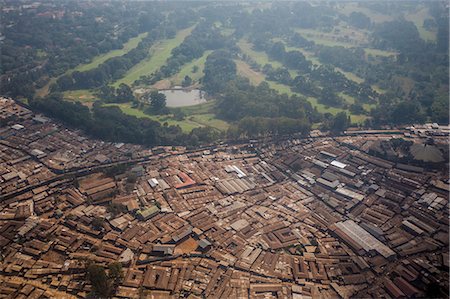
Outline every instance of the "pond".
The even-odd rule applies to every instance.
[[[201,90],[197,89],[188,90],[178,89],[172,89],[168,90],[160,90],[159,92],[164,94],[166,97],[166,105],[169,107],[177,107],[190,106],[198,104],[205,103],[206,101],[205,97],[205,93]]]

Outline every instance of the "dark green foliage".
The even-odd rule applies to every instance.
[[[116,203],[111,203],[111,204],[107,206],[107,211],[113,215],[114,217],[123,213],[127,212],[126,207],[120,204]]]
[[[435,122],[445,125],[445,124],[449,124],[449,101],[448,97],[443,96],[439,96],[433,103],[431,107],[432,113],[432,120]]]
[[[103,267],[92,263],[88,265],[86,271],[86,275],[88,280],[92,286],[94,293],[100,297],[107,298],[112,294],[112,286],[108,279],[108,277]]]
[[[237,126],[237,130],[239,134],[250,138],[263,136],[269,134],[282,135],[298,133],[305,135],[309,132],[310,128],[310,124],[305,118],[301,119],[296,119],[284,117],[271,118],[257,117],[246,117],[238,122]]]
[[[153,110],[153,111],[157,112],[157,113],[162,111],[166,106],[166,96],[163,94],[158,92],[158,91],[154,91],[150,93],[149,98],[150,104]]]
[[[187,75],[186,75],[183,80],[182,82],[182,86],[185,87],[187,87],[193,84],[191,83],[193,82],[191,78],[192,77],[190,77]]]
[[[369,28],[371,24],[371,21],[369,17],[364,14],[360,12],[353,12],[349,15],[348,19],[348,23],[351,25],[362,29]]]
[[[340,112],[335,115],[336,116],[329,115],[325,115],[325,121],[323,125],[323,128],[329,130],[334,133],[340,133],[350,126],[350,116],[348,116],[346,112]]]
[[[108,265],[108,273],[106,273],[105,268],[101,266],[88,261],[86,269],[86,278],[92,286],[93,292],[96,297],[103,298],[109,298],[115,294],[115,290],[120,283],[123,279],[124,275],[123,274],[122,266],[119,262],[112,263]]]
[[[110,177],[113,177],[120,174],[124,173],[128,167],[126,164],[117,164],[104,169],[103,172],[104,174]]]
[[[129,86],[123,83],[121,83],[116,91],[116,98],[117,98],[119,102],[129,102],[135,100],[135,98],[133,94],[133,92]]]
[[[215,51],[208,56],[205,63],[203,83],[204,89],[208,92],[213,94],[223,92],[227,86],[228,82],[232,80],[236,77],[236,65],[232,58],[230,53],[222,50],[218,51]]]
[[[134,102],[137,100],[136,99],[131,88],[127,85],[123,83],[121,83],[117,89],[113,87],[105,85],[106,86],[101,87],[97,94],[99,97],[101,99],[108,103],[119,103]]]

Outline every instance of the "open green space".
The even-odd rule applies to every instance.
[[[238,72],[239,74],[248,78],[252,84],[258,84],[265,80],[269,85],[269,87],[281,93],[285,93],[289,95],[289,96],[293,95],[304,96],[301,93],[293,92],[289,86],[283,84],[268,80],[266,80],[264,74],[255,71],[251,69],[249,65],[244,62],[240,60],[236,60]],[[322,113],[326,113],[337,114],[338,112],[345,111],[349,114],[351,114],[351,118],[352,122],[357,123],[361,123],[368,117],[363,115],[353,115],[347,110],[341,108],[331,107],[322,104],[318,102],[318,99],[311,97],[306,97],[313,107],[316,107],[318,111]]]
[[[71,73],[74,71],[86,71],[94,68],[98,66],[105,61],[110,58],[120,56],[125,54],[136,47],[139,43],[148,33],[142,33],[137,36],[128,40],[121,49],[112,50],[106,53],[94,57],[90,63],[82,64],[79,65],[73,69],[67,70],[63,75]],[[36,90],[35,95],[38,97],[44,97],[49,93],[49,89],[52,84],[55,83],[58,77],[54,78],[51,78],[47,84],[41,88]]]
[[[73,90],[69,91],[65,91],[63,94],[64,98],[69,100],[83,102],[81,103],[88,102],[92,102],[96,100],[97,100],[97,98],[91,91],[87,90]]]
[[[137,46],[147,35],[147,33],[142,33],[137,36],[133,38],[129,39],[129,41],[124,44],[122,48],[110,51],[104,54],[99,55],[93,58],[91,62],[86,64],[82,64],[76,67],[73,71],[87,71],[95,68],[110,58],[121,56],[127,53],[131,50],[137,47]]]
[[[194,122],[187,119],[180,121],[175,120],[169,115],[150,115],[145,113],[141,110],[131,107],[131,103],[126,103],[118,104],[113,103],[109,104],[103,104],[107,107],[115,106],[120,108],[122,112],[128,115],[134,116],[138,118],[146,118],[154,120],[159,122],[163,125],[165,122],[169,125],[180,126],[183,132],[189,132],[193,130],[192,129],[203,126],[202,125]]]
[[[393,56],[397,55],[397,53],[393,51],[382,50],[378,49],[370,48],[364,48],[365,53],[366,57],[369,55],[375,56],[379,56],[386,57]]]
[[[237,71],[238,75],[248,78],[253,85],[258,85],[263,81],[265,80],[265,75],[260,72],[258,72],[252,69],[251,68],[248,64],[241,60],[234,60],[236,64],[237,68]]]
[[[140,77],[144,75],[149,75],[164,65],[167,60],[170,56],[173,49],[180,45],[186,37],[190,34],[194,27],[195,26],[190,27],[179,31],[174,38],[170,39],[166,39],[159,42],[154,45],[149,49],[149,53],[148,57],[133,67],[126,73],[124,77],[114,83],[113,86],[118,87],[122,83],[130,85]]]
[[[364,14],[370,18],[372,22],[376,23],[380,23],[389,21],[393,20],[393,16],[379,13],[368,8],[363,6],[363,2],[341,2],[337,7],[338,11],[348,16],[353,12],[360,12]]]
[[[247,55],[258,64],[258,65],[263,66],[267,64],[271,64],[274,68],[278,68],[283,66],[280,62],[272,60],[271,60],[265,52],[257,51],[253,50],[252,45],[252,44],[245,39],[244,38],[239,40],[237,44],[243,53]]]
[[[207,113],[209,114],[195,114],[191,116],[188,116],[187,119],[192,121],[198,124],[202,124],[202,125],[215,128],[221,131],[225,131],[229,128],[229,123],[226,122],[217,118],[215,114],[211,113]]]
[[[424,7],[420,9],[413,13],[406,14],[405,17],[406,20],[411,21],[415,24],[417,28],[421,38],[426,41],[428,41],[435,42],[437,37],[437,32],[435,31],[430,31],[424,28],[423,24],[424,20],[431,18],[432,18],[430,14],[429,13],[428,8]]]
[[[215,104],[214,100],[207,103],[179,108],[182,112],[186,114],[185,118],[182,120],[178,120],[174,119],[172,114],[158,115],[152,115],[144,113],[142,110],[132,107],[130,103],[115,104],[117,103],[104,104],[105,107],[115,106],[120,108],[123,113],[140,118],[147,118],[161,123],[162,124],[166,123],[169,125],[180,126],[183,132],[188,133],[195,128],[208,126],[219,130],[224,131],[230,127],[228,123],[222,120],[216,118],[215,114],[211,112],[211,109]]]
[[[202,57],[199,58],[191,62],[184,65],[178,73],[173,76],[169,79],[172,83],[174,85],[181,85],[182,81],[184,80],[185,76],[189,76],[194,82],[198,82],[203,76],[203,71],[205,63],[206,60],[208,56],[213,51],[205,51]],[[198,68],[196,72],[193,72],[194,67]]]

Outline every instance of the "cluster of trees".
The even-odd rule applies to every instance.
[[[139,62],[148,56],[148,50],[160,36],[158,30],[154,30],[147,35],[138,45],[138,46],[121,56],[110,58],[97,67],[93,69],[82,72],[76,71],[61,76],[51,88],[54,91],[61,91],[79,89],[88,89],[100,87],[114,80],[119,79],[124,76],[126,72]]]
[[[124,278],[124,276],[121,264],[116,262],[108,265],[108,271],[105,271],[104,267],[100,265],[91,262],[86,263],[86,270],[85,274],[86,278],[92,286],[92,291],[95,296],[103,298],[109,298],[115,293],[116,289]]]
[[[218,115],[227,120],[232,121],[236,121],[248,116],[257,117],[286,117],[296,119],[306,119],[314,121],[320,117],[315,109],[313,109],[310,103],[305,99],[296,95],[289,96],[286,94],[280,94],[274,90],[269,88],[268,84],[264,82],[255,87],[243,78],[239,78],[233,81],[230,81],[222,96],[222,99],[218,105],[217,110]]]
[[[258,137],[268,135],[302,134],[306,135],[310,130],[311,126],[310,122],[305,118],[297,119],[285,117],[277,117],[273,118],[263,117],[245,117],[237,122],[237,124],[229,128],[228,132],[228,137],[233,138],[245,137],[250,138]]]
[[[54,93],[44,98],[31,99],[29,103],[32,109],[39,111],[51,117],[55,118],[68,125],[82,130],[87,134],[95,138],[113,142],[124,142],[151,146],[160,145],[194,145],[207,143],[211,141],[211,137],[215,134],[213,128],[205,128],[201,130],[194,130],[189,134],[184,134],[179,126],[170,126],[145,118],[138,118],[125,114],[117,107],[105,107],[99,102],[94,103],[91,111],[85,106],[79,103],[64,101],[61,94]]]
[[[127,85],[123,83],[121,83],[117,89],[111,86],[106,85],[101,87],[99,90],[97,95],[105,102],[110,103],[119,103],[134,102],[137,100],[136,99],[131,88]]]
[[[144,100],[145,98],[148,103],[150,103],[150,108],[148,112],[152,114],[164,114],[168,112],[166,106],[166,96],[163,94],[155,90],[143,96]]]
[[[213,24],[203,21],[196,26],[190,35],[186,37],[182,43],[177,47],[173,49],[171,55],[164,65],[158,70],[152,74],[140,78],[135,83],[136,85],[143,84],[152,84],[164,78],[166,78],[178,73],[182,66],[187,63],[202,56],[206,50],[214,50],[222,48],[227,44],[227,40]]]
[[[335,134],[341,133],[342,132],[347,128],[349,127],[351,123],[350,116],[345,112],[340,112],[335,115],[334,116],[328,113],[324,116],[324,120],[321,127],[322,129],[327,130]]]
[[[359,84],[348,79],[341,73],[335,70],[333,63],[339,60],[338,67],[345,64],[340,60],[341,54],[332,52],[335,47],[328,47],[311,45],[312,49],[324,49],[321,55],[325,58],[324,64],[314,68],[300,51],[286,51],[283,42],[278,42],[274,43],[266,40],[263,41],[256,41],[259,45],[254,47],[266,52],[273,59],[282,63],[284,67],[280,68],[274,68],[269,64],[264,66],[262,70],[266,75],[267,79],[290,86],[292,90],[301,94],[318,98],[320,103],[328,106],[349,108],[344,99],[336,94],[342,92],[354,97],[362,103],[373,103],[376,99],[377,93],[373,91],[370,85],[364,82]],[[345,53],[348,63],[351,63],[351,55],[348,55],[351,51],[341,47],[337,48]],[[298,71],[298,75],[292,79],[288,69]],[[364,50],[354,50],[364,60]],[[361,112],[366,113],[363,109]],[[359,104],[360,108],[363,105]]]
[[[231,54],[227,51],[223,50],[219,50],[213,52],[207,57],[204,68],[204,76],[202,81],[204,90],[211,94],[219,94],[223,92],[227,89],[228,82],[236,78],[236,65]]]
[[[13,6],[17,9],[2,12],[2,32],[4,36],[1,47],[1,74],[0,91],[13,97],[18,96],[32,97],[35,89],[43,86],[48,83],[50,77],[56,77],[79,64],[89,62],[94,56],[119,48],[130,38],[141,32],[136,16],[145,11],[158,25],[164,16],[161,10],[155,6],[144,4],[117,6],[110,3],[97,3],[93,6],[86,6],[76,2],[65,3],[54,1],[49,5],[41,5],[36,9],[20,9],[20,3],[9,3],[9,6]]]

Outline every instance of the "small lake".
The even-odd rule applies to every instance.
[[[159,92],[166,96],[166,105],[169,107],[177,107],[190,106],[198,104],[205,103],[206,101],[205,97],[205,93],[201,90],[197,89],[188,90],[176,89],[171,89],[169,90],[160,90]]]

